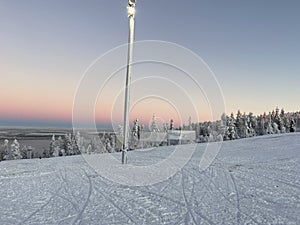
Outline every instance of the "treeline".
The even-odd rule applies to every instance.
[[[48,154],[46,154],[46,157],[53,157],[64,156],[77,155],[83,153],[91,154],[92,153],[110,153],[115,151],[116,136],[111,133],[105,133],[93,135],[90,134],[82,136],[79,131],[75,134],[67,133],[64,138],[58,137],[57,139],[53,136],[50,144],[50,148]]]
[[[170,128],[166,127],[161,131],[158,130],[154,117],[151,127],[151,132],[167,132],[174,129],[179,130],[195,130],[196,134],[196,142],[210,142],[231,140],[262,135],[285,133],[300,131],[300,112],[286,112],[278,108],[267,114],[255,115],[252,113],[242,113],[238,111],[235,116],[232,112],[231,115],[223,114],[220,120],[197,123],[192,123],[190,117],[188,126],[183,125],[183,128],[175,128],[171,119]],[[48,148],[43,149],[39,155],[34,154],[34,150],[31,146],[21,145],[16,139],[12,141],[5,139],[0,145],[0,161],[7,160],[33,158],[44,158],[77,155],[83,153],[89,154],[94,153],[110,153],[120,150],[120,140],[117,139],[117,135],[113,132],[91,135],[82,135],[78,132],[76,133],[67,133],[63,136],[56,137],[53,135]],[[132,137],[139,136],[134,134],[137,131],[143,132],[143,129],[137,129],[137,121],[135,121],[132,131]],[[144,143],[144,147],[151,146],[151,143]]]
[[[271,112],[255,116],[253,113],[241,113],[239,110],[235,116],[232,112],[231,115],[223,114],[220,120],[212,122],[211,121],[202,123],[192,124],[192,128],[196,131],[197,142],[203,142],[222,141],[231,140],[250,137],[262,135],[295,132],[300,130],[300,112],[290,112],[286,113],[284,109],[280,110],[277,108]]]
[[[109,153],[115,151],[116,136],[111,133],[102,134],[96,135],[87,135],[84,137],[78,132],[74,133],[66,133],[65,135],[56,137],[57,136],[53,135],[47,148],[44,148],[37,153],[33,147],[25,145],[21,145],[17,139],[15,139],[11,142],[6,138],[3,143],[0,143],[0,161],[5,160],[25,159],[36,158],[45,158],[77,155],[83,153],[91,154],[92,153]]]

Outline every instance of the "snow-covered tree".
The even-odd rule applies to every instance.
[[[289,131],[289,127],[290,123],[289,125],[289,120],[287,115],[284,110],[285,109],[282,109],[280,115],[283,127],[282,133],[288,132]]]
[[[103,136],[101,138],[97,137],[93,137],[91,141],[91,151],[95,153],[101,153],[105,152],[105,135],[101,135]]]
[[[27,155],[28,149],[29,148],[25,145],[23,146],[22,146],[20,150],[21,158],[23,159],[27,159],[28,157],[28,153]]]
[[[252,112],[250,112],[248,116],[248,126],[249,130],[248,131],[248,135],[249,137],[256,136],[256,132],[255,131],[257,127],[257,120],[255,116],[254,116]]]
[[[159,129],[157,123],[155,114],[153,114],[151,125],[151,132],[159,132]]]
[[[139,119],[135,119],[134,122],[132,132],[133,137],[137,138],[138,134],[139,127],[138,120]]]
[[[267,132],[265,133],[270,134],[274,134],[272,123],[273,123],[272,120],[272,115],[273,114],[269,113],[267,124],[266,130]]]
[[[79,147],[76,140],[76,137],[70,133],[66,133],[68,134],[65,134],[64,139],[64,148],[63,148],[65,151],[66,155],[75,155],[80,154]]]
[[[266,133],[265,124],[265,120],[263,115],[260,115],[257,120],[257,124],[256,133],[258,135],[265,135]]]
[[[274,122],[273,125],[273,131],[275,134],[279,134],[280,132],[280,130],[278,124]]]
[[[10,154],[11,154],[9,146],[9,141],[6,139],[5,139],[3,144],[3,148],[4,154],[3,159],[7,160],[10,159]]]
[[[66,155],[73,155],[72,152],[73,154],[72,150],[73,152],[72,140],[71,135],[72,134],[68,133],[66,135],[65,133],[64,140],[64,148]]]
[[[54,152],[56,147],[57,147],[57,143],[55,139],[55,135],[53,135],[50,143],[50,149],[49,150],[50,156],[54,156]]]
[[[42,158],[48,158],[52,156],[52,154],[50,154],[50,149],[49,148],[45,148],[43,149]]]
[[[221,121],[223,125],[226,125],[227,123],[227,117],[225,113],[224,112],[221,116]]]
[[[18,141],[17,140],[16,138],[11,145],[10,147],[10,151],[8,155],[8,159],[21,159],[20,145]]]
[[[235,123],[237,131],[237,137],[241,138],[245,137],[245,123],[243,117],[242,119],[242,115],[240,111],[241,110],[238,110],[236,118],[236,123]]]
[[[4,149],[2,144],[0,147],[0,160],[1,162],[4,158]]]
[[[66,156],[66,150],[64,149],[60,149],[60,155],[62,156]]]
[[[237,135],[236,137],[236,133],[235,120],[233,114],[231,114],[231,116],[227,118],[227,130],[225,136],[225,140],[232,140],[236,139]]]
[[[277,106],[273,120],[273,128],[275,129],[275,133],[280,133],[283,129],[283,125],[281,117],[279,113],[279,109]],[[275,128],[274,126],[275,124]]]
[[[250,130],[249,125],[250,121],[248,115],[247,117],[246,113],[244,113],[241,118],[241,123],[239,128],[240,132],[239,136],[241,137],[239,138],[246,138],[250,136],[249,133],[250,135]]]
[[[268,134],[267,132],[268,124],[268,118],[269,118],[267,114],[265,113],[267,112],[264,112],[263,117],[263,121],[262,121],[264,126],[263,127],[263,135]]]
[[[222,142],[223,140],[223,139],[227,130],[226,124],[224,124],[222,120],[218,120],[220,121],[216,121],[215,125],[216,137],[216,141],[221,141],[220,137],[217,137],[220,135],[222,138]]]
[[[60,150],[59,146],[55,146],[53,152],[52,156],[55,157],[59,157],[61,152],[61,148]]]
[[[77,142],[76,137],[77,136],[71,136],[72,151],[71,155],[76,155],[80,154],[79,145],[78,143],[80,143],[80,139],[79,142]]]
[[[115,152],[116,151],[115,147],[116,149],[116,136],[115,135],[111,135],[110,138],[111,152]],[[140,139],[140,124],[138,127],[138,139]]]
[[[212,133],[210,133],[208,137],[208,142],[214,142],[214,137]]]
[[[62,155],[61,150],[66,150],[64,149],[65,147],[65,142],[61,136],[59,136],[56,143],[57,143],[57,147],[59,148],[59,155]]]
[[[290,124],[289,131],[291,132],[295,132],[296,130],[294,119],[291,119]]]
[[[109,138],[106,138],[105,143],[105,148],[106,152],[110,152],[108,153],[112,152],[112,150],[111,143]]]
[[[296,113],[293,119],[295,120],[296,128],[296,130],[300,130],[300,112]]]
[[[9,147],[9,142],[6,138],[1,146],[0,151],[0,162],[1,160],[5,160],[9,159],[10,150]]]
[[[75,142],[77,146],[76,147],[78,150],[78,154],[83,153],[85,153],[84,141],[84,137],[81,136],[79,131],[77,131],[75,137]]]

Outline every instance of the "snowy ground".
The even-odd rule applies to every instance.
[[[289,134],[287,135],[276,135],[224,142],[221,151],[210,167],[204,172],[199,171],[199,162],[204,150],[205,145],[199,143],[197,150],[188,164],[173,177],[163,182],[151,186],[139,187],[123,186],[107,180],[99,176],[84,160],[81,156],[11,161],[0,162],[0,224],[114,224],[252,224],[300,224],[300,134]],[[146,158],[151,161],[153,157],[164,156],[168,151],[168,147],[162,147],[150,151],[130,152],[129,157],[138,163]]]

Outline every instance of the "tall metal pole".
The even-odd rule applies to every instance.
[[[129,0],[127,8],[128,12],[129,22],[129,31],[128,48],[127,69],[126,75],[125,92],[124,113],[124,120],[123,139],[122,160],[122,164],[126,164],[127,162],[127,153],[129,145],[129,116],[130,96],[131,73],[133,47],[134,35],[134,25],[135,5],[135,0]]]

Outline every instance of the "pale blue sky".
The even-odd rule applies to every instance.
[[[216,1],[189,0],[184,1],[174,0],[137,0],[135,40],[160,40],[173,42],[189,48],[205,60],[214,72],[223,90],[228,113],[239,110],[260,113],[271,110],[277,106],[290,110],[299,110],[300,84],[300,2],[296,0],[252,0],[244,1],[238,0]],[[92,61],[109,50],[127,42],[128,26],[126,10],[127,0],[53,0],[49,1],[33,0],[0,0],[0,50],[1,101],[0,124],[19,123],[26,121],[46,121],[50,123],[64,123],[69,121],[72,113],[72,97],[82,74]],[[51,102],[46,112],[39,110],[45,101]],[[29,106],[25,114],[19,108]]]

